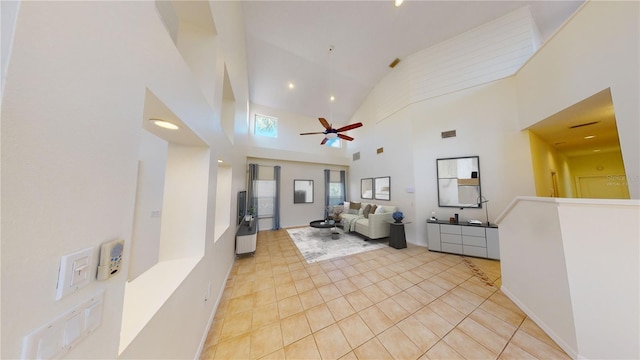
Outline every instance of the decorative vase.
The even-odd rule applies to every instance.
[[[404,214],[400,211],[395,211],[394,213],[393,211],[392,217],[395,221],[395,223],[401,223],[404,218]]]

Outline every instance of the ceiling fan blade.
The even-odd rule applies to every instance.
[[[324,134],[324,132],[308,132],[306,133],[300,133],[300,135],[305,135],[320,134]]]
[[[360,122],[352,124],[348,125],[347,125],[336,130],[339,132],[346,131],[357,128],[362,126],[364,125]]]
[[[325,137],[323,141],[322,140],[321,145],[324,145],[328,140],[329,139]]]
[[[345,140],[350,141],[354,140],[354,138],[346,135],[340,134],[336,135],[340,138]]]
[[[330,130],[332,129],[331,126],[325,118],[319,118],[320,123],[326,128],[324,129]]]

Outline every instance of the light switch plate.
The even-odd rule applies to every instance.
[[[21,358],[26,360],[41,359],[53,359],[60,358],[85,338],[92,334],[101,325],[104,297],[104,290],[100,290],[90,298],[73,308],[58,316],[53,320],[42,326],[23,338],[22,353]]]
[[[97,329],[101,323],[102,317],[102,309],[103,305],[101,299],[99,299],[86,308],[85,313],[85,330],[90,333]]]
[[[64,339],[64,346],[68,346],[74,344],[75,341],[79,339],[84,329],[84,313],[81,312],[74,315],[65,322]]]
[[[93,248],[89,248],[70,254],[62,256],[60,264],[56,295],[56,300],[60,299],[68,294],[76,291],[89,283],[91,279],[93,251]]]

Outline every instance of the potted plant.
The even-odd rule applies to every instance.
[[[333,206],[329,206],[327,210],[328,210],[328,217],[336,222],[340,222],[341,218],[341,214],[342,214],[344,210],[344,206],[342,205],[337,205]]]
[[[392,213],[392,217],[395,221],[395,223],[401,223],[404,218],[404,216],[402,212],[400,211],[396,211]]]

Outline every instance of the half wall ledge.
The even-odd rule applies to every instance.
[[[571,356],[576,359],[621,358],[640,358],[640,240],[640,200],[622,200],[516,197],[498,218],[502,280],[502,291]]]

